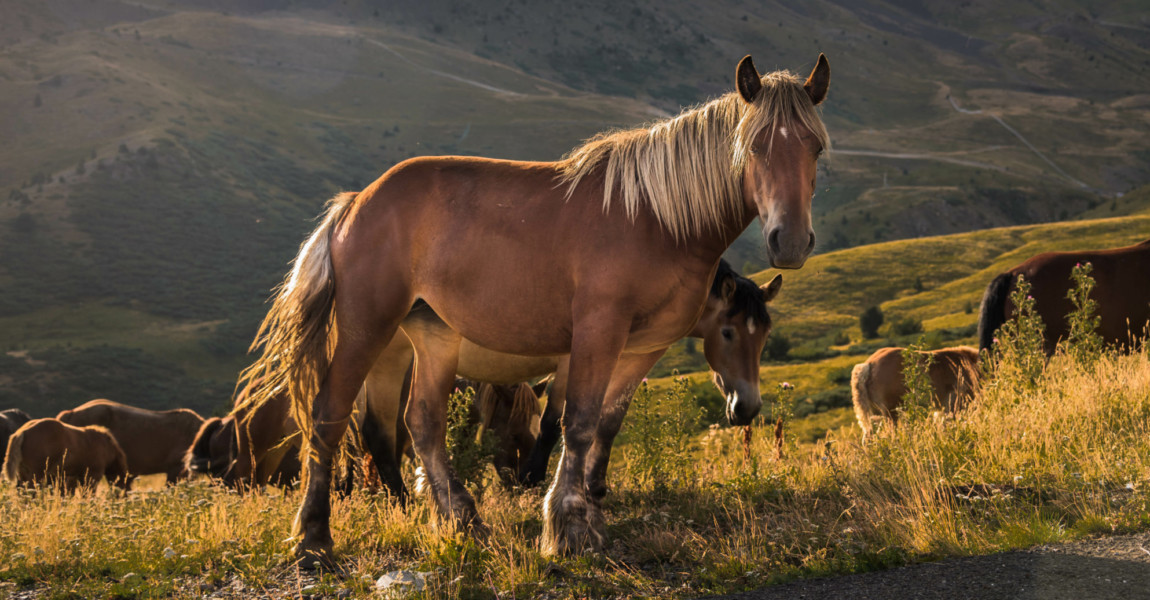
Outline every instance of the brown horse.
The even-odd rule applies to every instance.
[[[187,475],[183,461],[184,454],[203,422],[203,418],[190,409],[179,409],[155,411],[134,407],[103,399],[90,401],[74,409],[60,412],[56,418],[63,423],[79,427],[98,425],[104,427],[114,435],[127,457],[129,471],[133,476],[164,472],[168,483],[175,483],[179,478]]]
[[[1045,350],[1048,356],[1053,354],[1059,341],[1065,338],[1069,331],[1067,317],[1074,309],[1067,295],[1072,286],[1071,273],[1074,266],[1081,263],[1090,263],[1093,268],[1091,274],[1095,281],[1092,297],[1096,302],[1101,319],[1098,332],[1106,344],[1129,346],[1144,338],[1150,317],[1150,239],[1135,245],[1121,248],[1090,251],[1042,253],[997,276],[987,287],[981,306],[979,325],[979,345],[982,350],[992,349],[998,328],[1013,316],[1014,307],[1009,298],[1019,274],[1029,282],[1037,313],[1045,325]]]
[[[298,428],[290,410],[290,402],[285,392],[281,393],[264,402],[257,404],[247,402],[247,398],[262,382],[248,382],[236,397],[233,410],[223,418],[216,417],[206,420],[188,447],[183,460],[189,472],[203,474],[219,479],[229,486],[238,489],[268,485],[288,485],[298,477],[300,469]]]
[[[902,348],[880,348],[865,361],[854,366],[851,377],[852,398],[857,420],[863,431],[864,442],[871,432],[873,418],[884,417],[897,423],[897,409],[907,391],[903,370]],[[930,358],[928,373],[931,382],[933,403],[937,409],[952,412],[962,409],[973,399],[979,386],[978,350],[967,346],[961,346],[920,353]]]
[[[101,478],[106,478],[109,483],[127,490],[130,484],[127,460],[115,437],[106,428],[97,425],[77,427],[63,423],[56,419],[47,418],[28,421],[10,437],[3,471],[6,479],[22,486],[41,485],[60,486],[63,491],[70,493],[78,488],[95,489]]]
[[[545,412],[529,457],[517,450],[520,483],[531,486],[545,478],[548,459],[559,435],[559,419],[564,409],[569,357],[523,357],[487,350],[460,338],[423,304],[404,320],[401,330],[381,354],[367,380],[368,406],[364,427],[365,443],[390,490],[402,499],[407,495],[399,471],[399,459],[410,441],[400,418],[408,394],[398,378],[401,364],[411,360],[413,350],[408,338],[418,340],[431,353],[459,352],[458,373],[471,380],[498,383],[531,379],[555,372]],[[741,418],[736,411],[757,412],[762,404],[759,389],[759,359],[772,325],[766,306],[781,290],[781,274],[761,287],[736,273],[725,261],[721,261],[709,294],[704,313],[688,336],[704,339],[704,353],[714,373],[714,382],[728,400],[729,419],[734,422]],[[612,443],[621,425],[630,397],[619,398],[615,411],[603,414],[587,466],[588,488],[596,501],[606,493],[605,476]],[[527,423],[520,418],[499,423],[498,437],[526,441]],[[496,463],[507,463],[513,455],[511,448],[503,448]]]
[[[320,226],[303,245],[254,342],[263,354],[244,374],[249,379],[268,378],[264,399],[287,388],[308,442],[305,494],[294,526],[297,556],[330,557],[330,464],[366,375],[418,299],[426,303],[455,333],[481,347],[519,356],[569,355],[562,461],[544,504],[543,551],[557,553],[601,546],[604,536],[602,515],[587,499],[585,468],[604,411],[613,412],[670,344],[690,332],[702,313],[721,255],[756,216],[761,218],[769,262],[779,268],[801,268],[814,246],[810,209],[818,158],[830,141],[815,106],[824,100],[829,86],[829,65],[822,55],[805,82],[784,71],[760,76],[748,56],[736,68],[736,92],[648,127],[599,135],[557,162],[521,162],[470,157],[423,157],[401,162],[358,194],[341,195],[331,203]],[[441,514],[483,533],[473,499],[451,472],[445,447],[445,405],[457,370],[458,354],[433,354],[415,340],[416,365],[406,420]],[[740,422],[755,415],[739,410]]]

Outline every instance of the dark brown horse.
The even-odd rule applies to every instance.
[[[1122,248],[1088,251],[1042,253],[997,276],[987,287],[982,303],[979,322],[979,344],[982,351],[992,348],[997,331],[1013,315],[1014,307],[1009,298],[1019,274],[1030,284],[1037,314],[1045,324],[1045,350],[1048,356],[1053,354],[1059,341],[1067,336],[1069,327],[1066,316],[1074,310],[1067,294],[1074,284],[1071,278],[1072,267],[1081,263],[1090,263],[1095,284],[1092,297],[1096,302],[1101,319],[1098,332],[1106,344],[1128,346],[1144,337],[1150,317],[1150,239],[1139,244]]]
[[[6,451],[8,438],[24,424],[31,420],[31,416],[19,409],[7,409],[0,412],[0,451]]]
[[[732,424],[748,421],[761,409],[759,366],[761,354],[772,325],[766,305],[774,299],[781,289],[782,277],[778,275],[762,287],[735,272],[725,261],[721,261],[710,291],[704,313],[687,337],[704,339],[704,355],[712,371],[712,381],[726,399],[727,417]],[[560,366],[541,421],[539,438],[521,475],[521,483],[528,486],[535,485],[545,478],[548,460],[559,434],[559,420],[564,407],[564,383],[561,377],[568,365],[564,361]],[[593,500],[600,501],[606,492],[606,473],[612,444],[621,427],[630,398],[620,398],[614,411],[604,411],[589,457],[586,474],[588,491]]]
[[[562,461],[546,499],[542,550],[550,554],[601,546],[604,536],[602,514],[587,498],[585,467],[604,411],[614,412],[670,344],[690,332],[702,313],[721,255],[756,216],[761,218],[769,262],[779,268],[801,268],[814,246],[810,209],[818,158],[830,140],[815,108],[826,96],[831,73],[822,55],[805,82],[784,71],[760,76],[747,56],[736,69],[736,92],[648,127],[599,135],[557,162],[520,162],[470,157],[421,157],[400,163],[360,193],[336,197],[319,227],[303,245],[256,338],[263,355],[244,375],[250,379],[267,377],[266,398],[286,388],[308,440],[306,490],[294,527],[297,556],[330,557],[330,465],[365,377],[416,301],[423,300],[455,333],[481,347],[518,356],[570,355]],[[415,341],[416,366],[406,420],[441,514],[483,533],[473,499],[451,472],[445,447],[445,402],[455,378],[458,354],[431,354]]]

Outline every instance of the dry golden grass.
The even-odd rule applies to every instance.
[[[861,446],[856,427],[834,429],[821,444],[799,444],[792,435],[785,460],[773,460],[772,427],[755,426],[747,459],[741,430],[714,429],[695,436],[691,454],[671,458],[671,477],[658,483],[635,476],[633,447],[618,448],[611,473],[612,491],[606,504],[610,543],[603,553],[553,560],[539,554],[541,493],[515,493],[489,486],[480,501],[480,511],[493,530],[490,539],[480,544],[435,521],[427,504],[418,499],[405,513],[383,497],[360,492],[334,501],[333,526],[342,571],[306,584],[288,562],[288,530],[299,496],[274,490],[240,496],[199,481],[117,496],[105,490],[93,496],[72,498],[0,487],[0,579],[20,587],[41,587],[47,597],[194,597],[243,582],[247,594],[370,596],[372,581],[389,570],[406,569],[430,573],[425,597],[580,597],[678,597],[739,590],[807,575],[861,571],[945,556],[977,554],[1102,532],[1120,532],[1150,527],[1150,361],[1146,354],[1106,355],[1086,366],[1057,355],[1034,390],[1018,397],[993,384],[971,409],[954,419],[906,421],[897,428],[881,428],[870,445]]]

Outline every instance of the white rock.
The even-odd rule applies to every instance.
[[[394,589],[399,590],[417,592],[423,590],[426,584],[426,573],[414,571],[400,570],[389,572],[382,576],[376,581],[375,586],[377,589],[386,590]]]
[[[175,557],[176,553],[172,547],[168,547],[163,550],[163,557],[166,559],[171,559]]]

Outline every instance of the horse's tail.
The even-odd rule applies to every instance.
[[[1006,321],[1006,304],[1009,298],[1009,291],[1014,279],[1014,275],[1008,272],[998,275],[987,287],[981,304],[978,328],[979,351],[988,351],[992,348],[996,332]]]
[[[330,249],[332,231],[351,205],[357,193],[348,192],[337,195],[329,201],[322,222],[302,245],[290,272],[274,294],[271,307],[260,327],[250,349],[263,348],[260,357],[240,375],[240,385],[247,384],[250,388],[248,395],[237,403],[236,409],[260,406],[284,391],[288,392],[295,421],[305,433],[305,445],[313,428],[310,405],[327,370],[334,338],[331,332],[335,291]]]
[[[872,426],[871,417],[882,414],[881,410],[871,398],[869,393],[872,365],[869,361],[856,364],[852,370],[851,377],[852,402],[859,425],[863,432],[864,442],[869,435]]]
[[[20,472],[23,461],[22,453],[23,437],[23,431],[18,431],[9,437],[5,461],[3,466],[4,478],[16,485],[20,482]]]
[[[211,467],[212,458],[210,448],[213,437],[223,425],[223,420],[219,417],[211,417],[204,422],[186,453],[184,459],[184,465],[189,473],[211,474]]]

